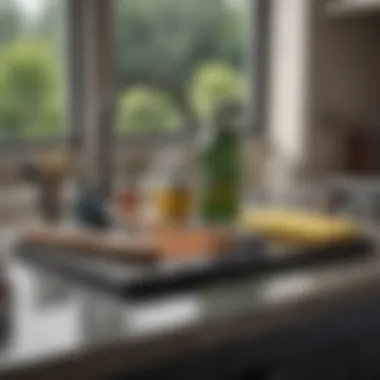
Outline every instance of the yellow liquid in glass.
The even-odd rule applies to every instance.
[[[164,221],[184,222],[188,221],[191,216],[193,203],[193,194],[189,190],[185,189],[169,189],[165,190],[159,190],[155,192],[155,203],[157,210],[159,218]]]

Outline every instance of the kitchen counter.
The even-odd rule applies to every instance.
[[[0,353],[0,379],[100,379],[119,374],[133,372],[146,368],[153,368],[196,354],[207,352],[245,340],[256,341],[285,332],[309,322],[375,305],[380,299],[380,254],[362,260],[236,282],[232,284],[210,288],[200,292],[168,298],[162,298],[148,303],[128,304],[107,295],[76,288],[55,278],[50,278],[47,273],[38,273],[11,257],[10,264],[10,277],[14,287],[13,323],[9,340]]]

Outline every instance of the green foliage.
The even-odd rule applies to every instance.
[[[241,9],[232,8],[225,12],[222,34],[218,44],[215,60],[222,61],[240,71],[244,63],[244,44],[247,42],[244,33],[244,29],[245,23],[242,12],[245,0],[241,1]]]
[[[171,131],[187,123],[207,122],[211,112],[220,101],[242,96],[242,85],[239,73],[242,65],[242,44],[241,11],[229,6],[222,0],[114,0],[116,23],[116,80],[123,92],[120,102],[117,126],[123,131]],[[58,132],[64,121],[64,101],[59,79],[60,67],[58,47],[64,19],[59,8],[64,1],[41,0],[42,7],[38,18],[26,17],[15,0],[0,0],[0,136],[24,137],[47,136]]]
[[[29,132],[33,134],[33,130],[40,128],[38,124],[41,120],[48,120],[47,111],[52,98],[56,97],[57,89],[57,74],[55,71],[56,65],[50,53],[49,47],[43,43],[29,42],[22,42],[10,45],[1,55],[0,72],[0,129],[8,135],[15,136]],[[52,129],[56,126],[52,125]]]
[[[238,72],[229,66],[222,62],[220,63],[211,63],[207,64],[200,69],[195,76],[191,89],[193,104],[200,119],[205,123],[209,123],[218,106],[219,105],[227,102],[234,101],[241,102],[243,99],[244,89],[242,80]]]
[[[210,109],[227,92],[236,91],[237,73],[242,65],[242,42],[241,11],[228,6],[221,0],[140,0],[136,1],[126,0],[116,0],[116,16],[117,56],[117,81],[123,89],[141,85],[161,89],[168,93],[177,109],[190,124],[204,122]],[[203,66],[212,61],[223,62],[231,69],[215,67],[216,74]],[[195,76],[196,84],[195,94],[188,94]],[[215,83],[214,77],[220,75]],[[194,102],[198,108],[194,111]],[[220,88],[222,93],[218,94]]]
[[[23,13],[22,9],[16,1],[0,0],[0,7],[0,137],[23,137],[48,136],[57,133],[62,125],[64,110],[64,102],[62,98],[62,91],[59,85],[59,65],[55,43],[62,27],[63,17],[58,11],[57,4],[61,4],[61,1],[41,0],[41,12],[38,18],[32,18]]]
[[[231,64],[240,64],[231,48],[231,41],[237,41],[239,37],[239,19],[231,16],[231,10],[220,0],[141,0],[137,1],[125,0],[116,0],[116,20],[118,79],[123,86],[139,83],[163,87],[174,92],[181,88],[185,87],[200,65],[208,61],[222,57]]]
[[[22,34],[24,30],[25,21],[23,16],[18,6],[14,1],[6,0],[0,0],[0,45],[8,44],[18,39]]]
[[[55,66],[48,49],[46,45],[39,43],[31,43],[29,42],[12,45],[3,56],[2,68],[3,72],[2,79],[2,84],[5,88],[8,97],[15,98],[24,105],[33,108],[37,107],[41,101],[46,99],[47,95],[50,94],[54,86],[54,75],[53,70]]]
[[[22,107],[18,104],[14,102],[7,102],[6,99],[1,99],[0,104],[0,137],[4,137],[17,136],[21,134],[25,128],[27,122],[27,118],[25,113]]]
[[[33,128],[30,130],[34,137],[49,136],[56,134],[62,127],[64,120],[64,113],[65,109],[63,105],[64,105],[64,100],[59,97],[52,97],[45,101],[37,118]]]
[[[136,132],[141,132],[172,131],[181,126],[183,122],[181,116],[174,106],[169,96],[160,91],[144,87],[136,87],[122,94],[119,102],[118,125],[121,131]]]

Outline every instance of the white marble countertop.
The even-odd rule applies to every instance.
[[[158,300],[144,304],[129,305],[98,294],[90,294],[44,275],[37,275],[34,271],[10,258],[10,276],[14,289],[13,327],[10,340],[0,354],[0,378],[5,379],[53,379],[68,378],[73,379],[100,378],[113,374],[145,367],[196,352],[201,349],[214,348],[240,337],[249,336],[253,338],[294,326],[303,321],[354,307],[378,298],[380,294],[380,257],[376,255],[359,261],[252,279],[212,288],[192,294]]]

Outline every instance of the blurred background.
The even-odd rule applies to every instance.
[[[0,355],[0,372],[9,358],[24,366],[26,358],[40,360],[67,350],[81,355],[89,347],[121,339],[127,345],[137,337],[132,330],[137,326],[138,334],[163,333],[190,322],[197,326],[222,320],[236,327],[242,314],[251,312],[257,326],[268,323],[268,331],[286,321],[297,327],[319,315],[319,306],[331,318],[329,306],[342,305],[351,312],[351,296],[358,301],[367,300],[375,308],[364,312],[353,329],[347,328],[351,320],[340,314],[338,338],[327,328],[318,344],[339,347],[338,361],[347,370],[353,352],[340,354],[347,337],[365,346],[367,337],[379,330],[375,297],[378,293],[378,259],[373,255],[367,262],[365,254],[378,245],[377,230],[380,217],[380,74],[380,0],[0,0],[0,242],[5,260],[0,259],[0,328],[15,324],[15,334],[7,356]],[[284,263],[305,248],[324,248],[317,252],[333,257],[342,250],[356,253],[358,261],[319,269],[313,260],[305,272],[287,264],[294,272],[245,278],[245,282],[207,288],[183,298],[131,308],[122,301],[62,281],[47,270],[39,271],[28,263],[28,254],[42,261],[58,255],[61,265],[72,265],[118,281],[177,273],[173,268],[188,268],[186,259],[193,259],[202,271],[212,249],[204,241],[223,254],[239,251],[237,263],[219,255],[207,268],[229,270],[235,266]],[[121,245],[128,258],[136,259],[135,248],[152,248],[156,230],[152,226],[174,227],[163,231],[163,243],[169,251],[157,267],[139,267],[119,262]],[[241,214],[259,211],[269,205],[288,210],[290,214],[269,214],[269,219],[250,219],[242,228]],[[266,228],[265,220],[281,230],[286,244],[279,249],[259,228]],[[211,338],[235,331],[223,323]],[[377,358],[380,339],[376,335],[369,350]],[[54,299],[46,310],[34,298]],[[239,373],[240,357],[237,352],[232,367]],[[83,260],[83,251],[103,251]],[[292,365],[298,369],[301,342]],[[257,372],[241,379],[260,378],[261,362]],[[84,271],[75,281],[82,281],[89,273]],[[370,364],[380,373],[375,358]],[[42,228],[29,234],[29,226]],[[51,337],[41,340],[47,328]],[[241,325],[251,327],[247,317]],[[311,337],[302,330],[297,336]],[[314,362],[309,368],[323,368]],[[331,215],[344,218],[330,221]]]
[[[159,139],[169,146],[188,146],[196,135],[210,127],[211,115],[219,102],[230,99],[246,104],[250,96],[251,70],[248,63],[252,59],[249,49],[250,12],[246,1],[211,0],[206,4],[201,1],[188,2],[175,0],[144,1],[113,0],[110,5],[114,20],[109,44],[113,46],[111,74],[116,87],[114,91],[115,113],[113,132],[117,141],[117,152],[113,152],[118,177],[122,177],[127,169],[129,156],[134,155],[133,141],[140,140],[139,151],[142,160],[152,159],[159,145],[154,142]],[[54,0],[4,0],[0,6],[1,28],[0,108],[1,164],[0,172],[2,197],[1,218],[6,223],[8,218],[15,221],[33,214],[32,192],[19,179],[19,166],[39,152],[52,151],[64,147],[80,135],[81,126],[69,112],[76,113],[75,102],[80,102],[79,83],[71,84],[82,71],[80,62],[81,48],[70,43],[66,31],[72,21],[67,15],[65,2]],[[84,70],[91,71],[91,64],[84,63]]]
[[[283,198],[291,183],[377,173],[379,165],[377,154],[378,97],[379,79],[376,71],[377,63],[378,17],[375,2],[363,2],[362,6],[343,5],[321,0],[304,5],[295,1],[285,6],[273,1],[271,17],[262,16],[267,12],[259,3],[242,0],[225,0],[194,1],[190,4],[177,0],[142,1],[114,0],[109,4],[113,27],[99,29],[103,38],[96,53],[86,52],[86,32],[80,37],[80,10],[70,10],[70,3],[54,0],[3,0],[0,9],[1,24],[0,107],[0,163],[1,218],[4,222],[20,220],[33,214],[32,190],[20,182],[19,167],[37,153],[75,146],[88,146],[91,139],[88,124],[95,125],[105,108],[91,105],[91,86],[109,86],[108,97],[112,98],[112,135],[103,139],[102,148],[82,148],[83,156],[96,149],[109,152],[107,140],[112,139],[116,147],[110,155],[116,178],[122,182],[133,161],[141,161],[141,177],[149,177],[156,157],[165,149],[168,155],[187,149],[190,153],[197,141],[210,130],[211,116],[220,102],[233,99],[242,105],[244,120],[239,130],[244,156],[244,183],[248,194],[270,192],[274,198]],[[98,84],[89,84],[91,73],[108,66]],[[105,103],[106,95],[102,95],[101,105]]]

